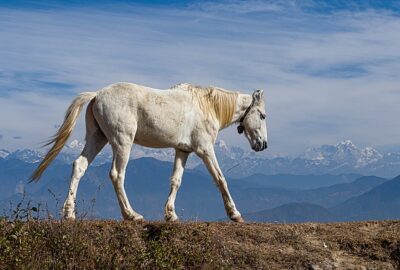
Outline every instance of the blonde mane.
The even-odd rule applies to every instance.
[[[221,88],[215,87],[204,87],[190,84],[186,83],[182,83],[172,87],[171,89],[189,91],[196,102],[200,108],[207,116],[218,120],[220,124],[220,128],[222,129],[230,125],[236,108],[237,103],[238,93],[226,90]]]

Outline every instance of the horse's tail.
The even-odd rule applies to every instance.
[[[41,162],[30,178],[30,182],[34,181],[38,181],[45,170],[55,158],[61,150],[67,141],[72,132],[77,121],[77,119],[84,105],[91,100],[96,97],[96,92],[83,92],[76,97],[71,104],[67,110],[65,116],[64,121],[61,126],[57,132],[44,146],[54,144],[48,152],[45,157]]]

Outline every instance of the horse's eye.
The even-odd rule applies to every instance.
[[[262,113],[260,113],[260,119],[263,120],[266,118],[266,115]]]

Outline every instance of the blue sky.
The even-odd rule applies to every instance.
[[[0,147],[12,150],[17,148],[36,147],[54,133],[69,103],[78,92],[97,89],[118,81],[126,81],[164,89],[181,82],[218,86],[249,93],[254,89],[264,89],[267,104],[270,153],[296,154],[308,147],[350,139],[362,146],[369,145],[385,150],[400,150],[400,128],[397,119],[400,114],[400,8],[399,1],[181,1],[103,1],[18,1],[0,1]],[[231,128],[220,134],[228,143],[248,147],[247,142]],[[81,119],[72,137],[84,140],[84,123]]]

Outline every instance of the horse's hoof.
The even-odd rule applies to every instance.
[[[178,221],[178,216],[174,213],[170,214],[166,214],[165,217],[165,221],[168,222],[173,222]]]
[[[239,223],[244,223],[245,221],[240,215],[238,216],[234,216],[230,218],[232,221]]]
[[[132,215],[128,216],[124,216],[124,220],[131,221],[140,222],[144,221],[144,217],[141,215]]]
[[[140,215],[138,216],[136,216],[132,219],[130,219],[136,222],[143,222],[144,221],[144,217]]]
[[[72,221],[76,219],[76,217],[74,211],[67,210],[63,210],[62,213],[62,219],[68,221]]]
[[[68,221],[75,221],[76,219],[76,217],[71,215],[67,215],[63,217],[63,220]]]

